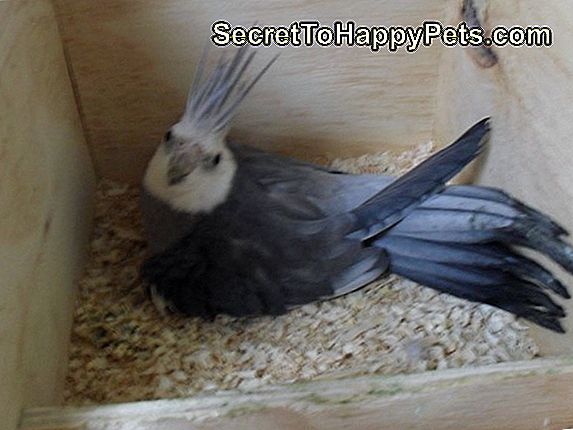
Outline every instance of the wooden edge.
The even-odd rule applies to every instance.
[[[283,411],[299,416],[307,424],[295,428],[394,428],[399,424],[401,428],[459,428],[461,422],[467,428],[564,428],[563,423],[573,424],[573,358],[559,358],[510,363],[475,368],[446,370],[409,375],[383,376],[367,376],[275,386],[248,392],[230,391],[184,399],[152,401],[100,406],[52,408],[38,408],[25,411],[20,430],[75,429],[126,429],[131,428],[146,429],[181,428],[192,429],[228,428],[240,428],[241,417]],[[465,416],[481,412],[485,421],[474,425]],[[512,425],[498,426],[500,422],[516,414],[521,418]],[[215,420],[218,425],[210,427]],[[184,422],[185,426],[175,425]]]
[[[69,350],[69,341],[78,278],[84,270],[92,226],[95,183],[92,168],[67,71],[61,40],[50,0],[0,0],[0,382],[0,429],[15,430],[23,406],[49,405],[62,401]]]

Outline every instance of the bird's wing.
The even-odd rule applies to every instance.
[[[342,295],[364,286],[386,270],[387,260],[382,249],[377,253],[360,245],[363,240],[393,225],[431,195],[444,187],[444,183],[480,153],[488,128],[485,119],[472,128],[457,141],[388,186],[383,177],[379,182],[374,177],[339,174],[320,167],[265,154],[245,147],[235,151],[239,168],[235,180],[237,189],[232,192],[226,206],[232,208],[225,220],[240,219],[242,224],[248,224],[250,219],[259,231],[266,231],[258,242],[265,243],[274,240],[279,244],[270,252],[279,257],[269,267],[275,267],[288,304],[298,304],[315,299]],[[332,290],[322,292],[317,285],[328,285]]]
[[[258,183],[266,194],[289,202],[304,211],[305,206],[311,214],[315,214],[317,209],[324,215],[334,215],[348,212],[359,206],[387,186],[395,179],[391,176],[375,175],[354,175],[256,149],[250,146],[230,145],[240,167],[248,178]]]
[[[346,174],[315,165],[268,153],[248,147],[235,145],[231,146],[239,166],[247,177],[261,185],[266,195],[285,201],[285,206],[301,212],[301,216],[316,217],[320,212],[324,217],[351,212],[357,217],[355,237],[363,239],[374,236],[398,222],[430,196],[444,188],[446,182],[454,176],[480,153],[489,132],[489,122],[487,118],[475,125],[456,141],[398,179],[386,176],[374,175],[356,175]]]
[[[354,235],[364,240],[374,237],[399,222],[427,199],[443,189],[448,181],[458,173],[481,153],[489,134],[489,119],[486,118],[476,124],[463,134],[460,138],[396,180],[351,212],[357,217],[357,229]]]

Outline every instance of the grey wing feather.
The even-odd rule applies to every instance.
[[[373,237],[402,220],[425,200],[443,189],[447,181],[452,178],[481,153],[489,134],[489,118],[486,118],[476,124],[467,131],[455,142],[431,157],[413,169],[398,178],[382,191],[357,208],[353,212],[358,218],[356,236],[365,240]]]
[[[357,175],[347,174],[324,167],[290,158],[262,151],[251,147],[239,145],[230,145],[239,163],[247,169],[249,177],[254,179],[260,183],[270,195],[280,196],[280,198],[288,199],[300,207],[306,206],[320,210],[323,215],[334,215],[348,212],[359,206],[389,185],[395,178],[390,176],[378,175]]]

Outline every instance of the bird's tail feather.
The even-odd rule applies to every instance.
[[[356,218],[356,227],[352,237],[364,240],[374,237],[401,220],[424,201],[442,189],[447,181],[451,179],[480,154],[488,138],[490,129],[489,118],[485,118],[474,125],[452,144],[433,155],[428,159],[398,178],[385,188],[358,207],[351,211]]]
[[[573,248],[562,240],[565,230],[546,216],[498,190],[483,187],[467,186],[452,186],[423,203],[397,225],[375,240],[373,244],[385,249],[390,259],[390,271],[437,290],[470,300],[496,306],[557,332],[564,332],[560,321],[565,315],[565,311],[551,296],[556,295],[566,298],[570,297],[566,287],[550,272],[532,259],[521,254],[514,246],[523,246],[537,251],[555,261],[568,271],[573,273]]]

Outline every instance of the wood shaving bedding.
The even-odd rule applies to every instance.
[[[528,333],[528,329],[510,314],[486,305],[479,305],[441,294],[393,275],[352,294],[332,301],[303,306],[281,317],[248,319],[218,317],[213,323],[174,315],[160,316],[145,293],[138,272],[145,253],[136,187],[102,181],[97,190],[95,229],[86,274],[80,282],[71,340],[70,357],[65,393],[66,403],[76,405],[123,402],[191,396],[198,393],[230,389],[251,390],[266,384],[283,383],[344,375],[407,373],[529,359],[538,355],[538,348]],[[398,174],[412,167],[431,153],[432,145],[427,143],[400,155],[384,153],[331,162],[333,167],[352,172],[385,173]]]

